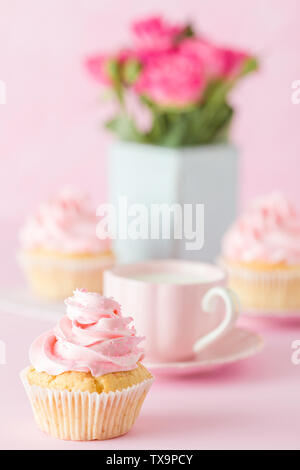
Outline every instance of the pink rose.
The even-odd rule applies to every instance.
[[[159,105],[165,107],[185,107],[198,101],[202,94],[205,85],[205,81],[201,62],[194,56],[181,53],[176,51],[163,53],[148,60],[143,69],[135,86],[136,93],[146,96]]]
[[[132,31],[134,35],[137,50],[142,51],[155,51],[155,52],[168,50],[173,47],[176,38],[184,29],[182,26],[172,25],[159,17],[150,17],[150,18],[133,23],[132,27]]]
[[[237,51],[231,49],[218,47],[203,38],[187,38],[180,45],[180,50],[187,54],[194,55],[201,61],[202,61],[206,76],[210,78],[233,78],[238,75],[242,68],[244,61],[249,57],[245,52]]]
[[[180,45],[180,50],[186,54],[191,55],[196,57],[202,62],[205,72],[208,77],[216,77],[221,75],[222,67],[222,59],[218,48],[209,42],[201,38],[186,38]]]
[[[227,78],[234,78],[238,76],[241,72],[245,61],[249,58],[248,54],[242,51],[234,50],[226,48],[222,48],[219,52],[222,59],[222,70],[221,75]]]
[[[108,55],[100,54],[94,56],[88,57],[85,61],[85,65],[87,69],[91,75],[96,81],[101,83],[105,85],[111,85],[112,81],[109,75],[108,64],[112,57]]]
[[[135,51],[131,49],[127,48],[128,49],[122,49],[118,52],[114,54],[108,55],[101,54],[87,58],[85,62],[85,66],[91,75],[97,82],[107,86],[113,86],[114,77],[120,79],[124,78],[122,75],[123,69],[128,63],[134,61],[139,62],[139,58]]]

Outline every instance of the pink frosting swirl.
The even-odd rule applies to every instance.
[[[44,249],[66,253],[95,253],[107,250],[109,247],[109,239],[102,240],[97,237],[96,230],[97,221],[96,212],[91,209],[88,197],[84,194],[75,191],[70,188],[66,188],[54,198],[45,203],[41,204],[35,214],[28,218],[20,233],[20,240],[22,248],[27,250]]]
[[[300,220],[299,215],[290,202],[281,193],[272,193],[270,195],[256,199],[243,216],[237,221],[234,224],[225,235],[222,244],[222,253],[225,258],[234,261],[250,262],[257,261],[269,263],[278,263],[282,262],[293,265],[300,264]]]
[[[83,289],[76,289],[72,297],[66,299],[67,315],[62,317],[54,329],[41,335],[31,345],[29,354],[30,360],[35,369],[40,372],[46,372],[51,375],[57,375],[67,371],[91,372],[94,377],[113,372],[133,370],[144,356],[143,351],[138,345],[145,338],[136,336],[135,328],[128,325],[134,320],[130,317],[122,317],[120,306],[113,298],[106,298],[97,293],[91,293]]]

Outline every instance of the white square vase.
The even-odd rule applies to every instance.
[[[219,253],[221,239],[225,231],[236,216],[238,183],[238,156],[236,148],[229,144],[217,144],[180,148],[176,149],[157,146],[123,142],[115,142],[111,148],[109,158],[109,202],[118,207],[119,198],[125,196],[129,205],[134,204],[142,204],[149,208],[153,204],[204,204],[204,244],[201,250],[186,250],[186,240],[164,239],[155,240],[149,239],[145,240],[139,239],[135,240],[118,238],[113,241],[113,247],[120,262],[127,263],[151,259],[174,258],[181,258],[193,260],[214,261]]]

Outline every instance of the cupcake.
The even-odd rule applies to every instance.
[[[90,293],[83,289],[75,291],[73,297],[66,299],[67,313],[59,322],[54,329],[43,334],[32,343],[29,354],[31,366],[21,372],[21,377],[31,404],[36,422],[39,428],[53,437],[68,440],[99,440],[112,438],[126,433],[134,424],[146,395],[153,381],[152,375],[141,363],[143,352],[139,345],[144,338],[136,336],[135,328],[130,325],[132,318],[122,316],[119,303],[110,298],[106,298],[97,293]]]
[[[228,270],[230,287],[237,293],[244,308],[249,311],[269,313],[276,312],[286,313],[300,311],[300,217],[296,210],[286,198],[280,193],[273,194],[257,199],[253,203],[241,218],[237,220],[225,235],[222,244],[222,257],[221,262]]]
[[[70,296],[77,286],[82,286],[88,290],[102,293],[102,278],[103,270],[112,266],[114,259],[113,254],[109,248],[110,244],[108,239],[102,240],[97,237],[96,231],[97,221],[96,212],[91,209],[87,196],[69,189],[64,189],[58,196],[39,206],[36,212],[28,218],[20,233],[20,247],[19,260],[26,276],[28,283],[32,290],[38,297],[51,300],[59,300]]]

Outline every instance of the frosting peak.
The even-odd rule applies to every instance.
[[[88,292],[84,289],[76,289],[74,292],[74,296],[66,299],[65,303],[67,307],[67,316],[72,320],[85,324],[95,323],[102,318],[108,318],[112,315],[120,315],[120,305],[111,298],[107,298],[95,293]]]
[[[20,233],[20,240],[21,244],[24,249],[32,250],[41,248],[66,253],[93,253],[103,251],[109,249],[109,240],[100,240],[97,236],[96,231],[97,219],[95,211],[91,210],[89,199],[86,194],[76,191],[71,188],[65,188],[55,197],[46,202],[41,204],[33,215],[29,217]]]
[[[66,299],[67,315],[61,318],[53,330],[45,333],[35,340],[31,346],[29,354],[31,363],[37,371],[55,375],[68,371],[91,372],[94,377],[109,373],[134,369],[143,356],[143,350],[137,346],[144,338],[136,336],[135,328],[128,325],[134,320],[130,317],[122,317],[120,305],[111,298],[106,298],[96,293],[90,293],[83,289],[74,290],[74,296]]]
[[[275,263],[284,262],[288,264],[296,264],[300,263],[300,217],[293,205],[280,193],[273,193],[264,197],[256,198],[241,218],[236,221],[224,236],[222,247],[223,256],[230,260],[248,262],[257,261],[269,263]]]

